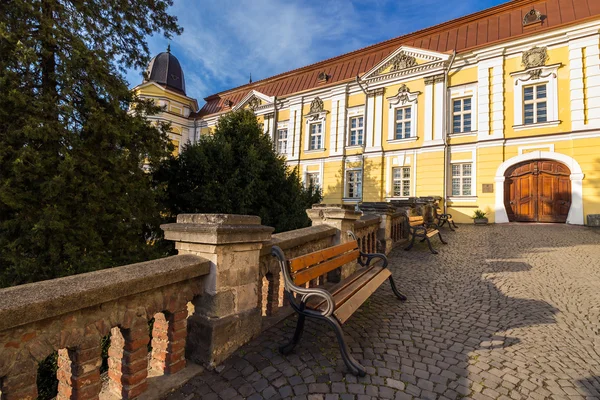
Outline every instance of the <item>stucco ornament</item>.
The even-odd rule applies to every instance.
[[[417,63],[415,57],[410,56],[403,52],[401,52],[392,59],[392,66],[390,72],[401,70],[415,66]]]
[[[408,101],[409,101],[409,97],[410,91],[407,85],[403,84],[402,84],[398,90],[397,97],[398,101],[404,104]]]
[[[250,109],[254,111],[255,110],[261,105],[261,103],[259,99],[255,97],[253,97],[249,102],[248,104]]]
[[[547,51],[546,47],[533,47],[533,48],[524,52],[522,58],[522,64],[526,69],[544,66],[548,59]]]
[[[314,97],[316,98],[311,102],[309,114],[317,114],[323,112],[324,108],[324,104],[322,100],[318,97]]]

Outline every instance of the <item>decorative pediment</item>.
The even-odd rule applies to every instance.
[[[417,101],[418,95],[421,93],[417,91],[412,93],[409,88],[406,84],[402,84],[399,88],[396,95],[388,98],[387,99],[391,107],[396,105],[401,104],[413,103]]]
[[[324,105],[323,101],[319,97],[315,97],[311,103],[309,112],[305,116],[309,121],[313,121],[324,118],[328,111],[324,109]]]
[[[363,76],[362,80],[381,80],[409,74],[443,67],[445,62],[449,61],[450,55],[445,53],[441,53],[405,46],[401,46],[378,64]]]
[[[273,105],[274,97],[268,96],[255,90],[251,90],[232,110],[237,110],[243,108],[248,108],[255,112],[262,108],[268,108]]]

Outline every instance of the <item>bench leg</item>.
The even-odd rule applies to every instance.
[[[293,337],[289,343],[285,345],[280,346],[279,348],[280,354],[287,355],[291,353],[301,338],[304,329],[305,315],[299,314],[296,329]]]
[[[330,316],[325,318],[332,327],[336,335],[339,344],[342,357],[347,367],[353,375],[356,375],[362,377],[366,376],[366,369],[351,355],[347,345],[345,341],[343,332],[341,327],[338,321],[334,317]]]
[[[444,241],[442,237],[441,232],[438,231],[438,235],[440,240],[443,244],[448,244],[448,243]]]
[[[407,299],[407,297],[398,290],[395,284],[394,280],[392,276],[391,277],[390,275],[389,280],[392,290],[396,296],[396,297],[402,301],[406,301]]]
[[[458,227],[453,220],[451,221],[453,226],[455,227],[453,228],[458,228]]]
[[[403,250],[408,251],[414,246],[415,239],[415,235],[416,236],[414,232],[413,231],[412,238],[410,245],[408,246]]]
[[[438,254],[438,252],[433,249],[431,242],[429,238],[430,237],[425,237],[426,240],[429,248],[433,255],[434,254]]]

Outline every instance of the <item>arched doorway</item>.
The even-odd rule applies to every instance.
[[[576,160],[569,156],[558,152],[536,150],[526,153],[520,154],[505,161],[497,168],[495,178],[495,196],[494,217],[495,223],[505,223],[509,222],[507,211],[505,204],[505,188],[506,174],[507,170],[513,166],[529,161],[549,160],[556,161],[565,166],[571,171],[570,179],[571,195],[571,204],[566,222],[567,224],[584,225],[583,196],[583,183],[584,175],[580,165]]]
[[[504,202],[509,221],[532,222],[553,222],[562,223],[566,222],[571,204],[571,183],[570,178],[571,172],[567,166],[554,160],[534,160],[520,163],[508,168],[505,173],[504,190],[505,197]]]

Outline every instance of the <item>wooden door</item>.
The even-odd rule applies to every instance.
[[[567,217],[571,202],[570,170],[564,165],[554,161],[539,160],[516,165],[507,170],[505,185],[505,206],[510,221],[533,222],[566,222]]]

